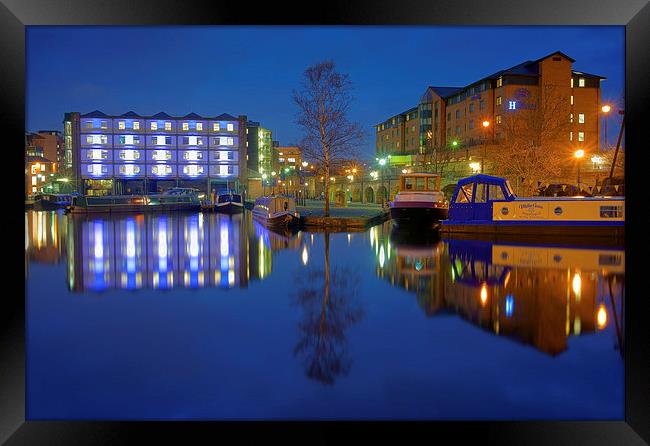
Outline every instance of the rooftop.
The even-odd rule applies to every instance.
[[[136,114],[133,110],[120,115],[108,115],[103,112],[95,109],[94,111],[79,115],[83,118],[118,118],[122,117],[127,118],[160,119],[204,119],[227,120],[235,121],[239,119],[227,113],[224,113],[215,117],[208,117],[199,115],[193,112],[181,117],[174,117],[164,112],[159,112],[152,116]]]

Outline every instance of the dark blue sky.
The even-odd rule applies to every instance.
[[[294,122],[296,110],[291,95],[307,66],[331,58],[342,72],[348,73],[355,86],[355,100],[350,117],[368,129],[363,154],[374,154],[373,125],[416,104],[427,85],[463,86],[501,69],[560,50],[576,60],[573,69],[607,77],[602,84],[602,100],[622,104],[624,81],[624,27],[261,27],[27,27],[27,130],[62,129],[63,113],[67,111],[87,112],[98,109],[110,114],[120,114],[130,110],[144,115],[164,111],[172,115],[184,115],[190,112],[212,116],[226,112],[234,115],[245,114],[273,131],[273,138],[283,145],[299,141],[302,132]],[[610,139],[615,140],[615,132],[610,131]]]

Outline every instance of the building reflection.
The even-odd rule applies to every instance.
[[[566,246],[535,246],[468,240],[424,240],[390,230],[390,225],[377,226],[370,234],[372,248],[375,253],[377,275],[387,280],[392,284],[415,293],[418,303],[427,316],[449,313],[455,314],[477,326],[496,334],[518,340],[550,355],[556,355],[567,349],[569,337],[601,331],[612,323],[618,349],[622,351],[623,338],[624,250],[611,248],[591,249]]]
[[[67,229],[65,224],[62,224],[62,219],[65,218],[61,211],[53,211],[31,211],[25,212],[25,246],[26,256],[29,261],[37,263],[48,263],[53,264],[60,263],[65,257],[67,237]]]
[[[267,277],[272,271],[273,253],[283,249],[299,249],[300,237],[290,233],[275,233],[252,221],[250,213],[230,215],[218,214],[134,214],[119,216],[74,217],[55,212],[26,212],[26,261],[56,263],[67,259],[67,280],[69,289],[76,291],[118,289],[136,290],[145,288],[158,289],[218,287],[222,288],[247,287],[249,282]]]

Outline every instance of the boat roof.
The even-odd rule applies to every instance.
[[[506,180],[505,178],[499,177],[483,174],[477,174],[466,178],[459,180],[457,184],[459,186],[465,185],[473,182],[477,182],[491,184],[505,184]]]

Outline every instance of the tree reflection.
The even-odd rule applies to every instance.
[[[346,331],[363,318],[364,312],[357,300],[360,278],[359,273],[349,268],[330,267],[329,256],[329,233],[324,233],[325,249],[325,267],[310,267],[304,275],[300,275],[296,282],[297,288],[295,295],[296,301],[304,310],[305,317],[299,325],[300,339],[294,349],[294,355],[302,358],[307,376],[324,384],[334,384],[337,377],[347,375],[352,362],[347,351]]]

